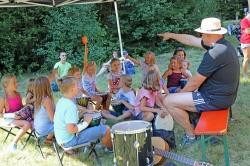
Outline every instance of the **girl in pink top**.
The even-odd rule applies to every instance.
[[[2,84],[4,91],[4,96],[0,98],[0,114],[3,115],[3,114],[16,112],[22,108],[23,107],[22,103],[21,96],[17,91],[17,81],[15,76],[10,74],[6,74],[8,75],[3,76],[2,80]],[[11,124],[20,128],[19,132],[16,135],[9,148],[10,151],[15,151],[17,147],[17,143],[22,136],[31,128],[31,124],[28,121],[24,120],[17,120],[13,118],[7,119],[5,120],[8,120],[8,124]]]
[[[158,92],[160,89],[160,77],[157,71],[153,70],[152,70],[147,73],[147,74],[143,82],[143,86],[139,91],[136,98],[135,107],[133,114],[133,119],[138,120],[143,120],[151,122],[152,121],[154,117],[154,113],[161,114],[159,115],[164,116],[168,114],[168,113],[164,105],[161,97]],[[155,108],[155,104],[159,106],[159,108]]]

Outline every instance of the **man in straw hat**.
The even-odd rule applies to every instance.
[[[227,33],[227,30],[221,26],[221,21],[216,18],[204,18],[201,23],[201,27],[195,30],[196,32],[201,33],[201,38],[186,34],[178,34],[166,32],[162,34],[157,34],[165,40],[173,39],[187,45],[203,48],[207,51],[203,54],[203,58],[197,70],[197,73],[191,77],[189,81],[186,85],[180,92],[181,93],[170,94],[165,98],[164,102],[167,107],[169,112],[178,123],[184,128],[185,132],[183,139],[183,144],[189,144],[195,141],[194,129],[193,128],[189,121],[189,117],[187,111],[192,112],[198,112],[216,110],[230,107],[235,102],[239,81],[240,67],[237,55],[235,49],[228,41],[224,39],[223,35]]]

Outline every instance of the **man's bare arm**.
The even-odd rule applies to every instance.
[[[196,37],[192,35],[186,34],[179,34],[167,32],[166,33],[158,34],[158,36],[163,38],[163,41],[171,39],[173,39],[183,44],[196,47],[203,48],[201,44],[201,38]]]

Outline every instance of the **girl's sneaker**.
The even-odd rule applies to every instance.
[[[15,152],[17,149],[17,144],[12,143],[12,144],[9,145],[8,150],[11,152]]]

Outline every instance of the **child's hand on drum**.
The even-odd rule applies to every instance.
[[[165,111],[164,112],[160,114],[161,119],[162,118],[165,118],[166,115],[167,117],[168,113],[169,112]]]
[[[90,114],[85,114],[84,117],[84,121],[86,121],[89,125],[92,120],[92,115]]]

